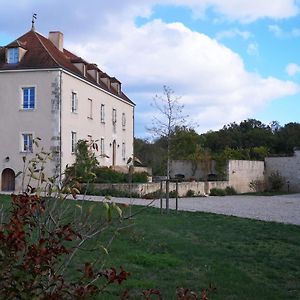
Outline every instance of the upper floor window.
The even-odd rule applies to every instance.
[[[78,97],[76,92],[72,92],[71,105],[71,112],[76,113],[77,113],[78,109]]]
[[[23,133],[22,136],[22,152],[32,152],[33,150],[33,134],[31,133]]]
[[[76,152],[77,140],[77,133],[73,131],[71,133],[71,152],[74,153]]]
[[[93,103],[92,99],[88,99],[89,107],[89,113],[88,118],[92,119],[93,117]]]
[[[114,125],[117,121],[117,113],[116,109],[113,109],[112,112],[112,121]]]
[[[9,48],[8,51],[8,63],[11,64],[15,64],[19,62],[19,49],[17,48]]]
[[[122,127],[124,131],[126,127],[126,117],[125,113],[122,113]]]
[[[22,109],[34,109],[35,107],[35,87],[25,87],[27,88],[22,88],[23,92],[23,96]]]
[[[100,119],[101,123],[105,123],[105,105],[103,104],[101,104],[100,111]]]

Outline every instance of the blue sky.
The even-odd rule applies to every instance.
[[[123,89],[136,104],[136,135],[143,138],[148,135],[145,128],[151,126],[151,120],[157,113],[150,104],[154,96],[161,93],[163,84],[171,87],[184,105],[185,110],[198,132],[219,129],[225,124],[250,118],[256,118],[266,123],[276,120],[283,124],[290,122],[300,122],[300,23],[299,19],[300,1],[290,0],[272,0],[267,1],[255,0],[163,0],[159,1],[151,0],[105,1],[101,0],[73,1],[71,11],[67,0],[54,0],[50,1],[24,0],[18,4],[1,1],[9,7],[0,12],[0,45],[5,45],[30,29],[32,12],[37,13],[38,17],[36,24],[37,30],[45,36],[52,30],[63,31],[65,47],[91,62],[97,63],[99,67],[111,75],[118,77],[123,84]]]

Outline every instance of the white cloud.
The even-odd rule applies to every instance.
[[[273,33],[276,37],[281,38],[292,38],[299,37],[300,35],[300,29],[298,28],[294,28],[290,31],[284,31],[280,26],[276,25],[269,25],[268,27],[269,31]]]
[[[218,32],[216,35],[216,39],[219,40],[225,39],[227,38],[231,38],[240,37],[246,40],[250,38],[252,35],[250,32],[246,31],[242,31],[237,28],[231,28],[233,29]]]
[[[286,70],[286,71],[289,76],[293,76],[297,74],[298,73],[300,73],[300,66],[294,63],[291,63],[287,65]]]
[[[259,54],[258,44],[255,42],[251,43],[250,43],[247,48],[247,52],[249,55],[256,56]]]
[[[181,101],[185,104],[186,112],[199,124],[201,129],[220,127],[224,124],[245,118],[275,99],[294,94],[299,92],[299,86],[292,82],[280,80],[272,77],[264,78],[255,73],[250,73],[246,71],[241,57],[223,45],[203,34],[192,31],[180,23],[167,24],[160,20],[155,20],[137,28],[131,22],[120,28],[117,44],[114,38],[98,41],[99,37],[91,38],[91,43],[84,46],[69,45],[74,49],[102,65],[106,66],[106,70],[120,78],[132,98],[137,104],[137,118],[138,124],[150,123],[151,119],[143,114],[151,115],[151,108],[149,104],[155,94],[160,92],[162,85],[166,84],[176,91],[176,95],[182,95]]]
[[[270,1],[254,0],[147,0],[107,1],[101,0],[73,1],[70,10],[70,1],[62,0],[23,0],[18,2],[6,2],[6,10],[0,10],[0,29],[15,37],[29,29],[31,24],[27,17],[33,12],[38,12],[37,30],[46,34],[49,30],[62,30],[65,34],[65,44],[68,49],[77,53],[91,62],[96,62],[103,70],[120,79],[126,92],[136,103],[137,134],[141,134],[145,124],[150,122],[152,113],[150,105],[153,96],[161,91],[163,84],[169,85],[177,95],[181,95],[188,114],[200,125],[201,130],[215,129],[229,122],[240,120],[247,117],[270,101],[299,92],[299,86],[292,82],[279,80],[272,77],[264,78],[257,74],[247,72],[240,56],[217,41],[203,34],[191,31],[181,23],[167,24],[160,20],[155,20],[137,28],[134,21],[137,16],[150,17],[154,5],[179,5],[191,8],[195,15],[204,15],[209,7],[223,18],[245,22],[255,21],[260,18],[269,18],[278,19],[291,17],[299,12],[294,0],[273,0],[270,6]],[[236,35],[246,39],[248,34],[246,31],[234,31]],[[259,49],[253,43],[252,51]]]

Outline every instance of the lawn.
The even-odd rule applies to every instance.
[[[142,289],[149,288],[159,289],[162,293],[163,299],[176,299],[175,294],[176,287],[184,287],[199,291],[211,284],[216,288],[216,292],[210,295],[209,299],[218,300],[235,299],[244,300],[273,299],[300,299],[300,227],[296,226],[251,220],[205,213],[197,213],[181,212],[177,214],[160,215],[158,209],[150,208],[141,212],[135,216],[133,226],[123,230],[114,240],[104,261],[106,267],[117,266],[122,266],[131,273],[129,279],[120,286],[115,288],[110,295],[103,296],[98,299],[118,299],[117,295],[126,287],[131,291],[134,299],[140,299],[139,294]],[[79,255],[81,263],[92,260],[99,252],[89,253],[84,252]],[[100,206],[95,209],[96,214],[102,214]],[[142,209],[135,206],[134,211]],[[101,243],[98,239],[93,245]],[[109,238],[109,232],[105,238]]]

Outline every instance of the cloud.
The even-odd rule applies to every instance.
[[[300,73],[300,66],[294,63],[291,63],[287,65],[286,70],[286,71],[289,76],[293,76],[297,74],[298,73]]]
[[[104,65],[110,73],[119,77],[124,84],[125,89],[137,104],[137,133],[142,134],[141,126],[152,124],[150,115],[155,113],[150,105],[154,95],[160,92],[164,84],[170,86],[181,99],[186,111],[195,122],[200,125],[199,130],[221,127],[223,124],[246,118],[253,113],[273,100],[299,92],[299,86],[293,82],[280,80],[273,77],[263,78],[259,74],[247,72],[241,57],[225,46],[203,34],[192,31],[180,23],[167,24],[160,20],[154,20],[138,28],[132,23],[120,28],[117,43],[112,39],[98,41],[98,37],[91,38],[90,43],[83,46],[73,44],[69,46],[84,56],[89,56],[92,61],[101,62],[100,65]],[[258,49],[255,44],[253,49]]]
[[[252,35],[250,32],[246,31],[242,31],[236,28],[231,28],[233,29],[218,32],[216,35],[216,39],[219,40],[230,38],[240,37],[246,40],[250,38]]]
[[[135,24],[135,18],[139,16],[150,17],[154,5],[179,5],[192,8],[195,13],[204,13],[209,8],[231,20],[250,21],[265,17],[278,19],[293,16],[299,12],[294,0],[273,0],[272,5],[260,0],[184,0],[163,0],[159,1],[149,0],[106,1],[102,0],[73,1],[70,10],[70,2],[65,0],[31,0],[21,0],[17,2],[7,2],[6,10],[0,10],[0,28],[10,35],[16,37],[31,27],[31,19],[25,19],[24,15],[30,16],[34,12],[38,12],[37,29],[44,34],[51,30],[62,30],[65,35],[65,47],[88,60],[98,64],[100,68],[121,80],[125,91],[137,105],[136,110],[136,132],[138,136],[144,135],[144,127],[151,124],[151,116],[155,113],[150,105],[154,95],[162,91],[162,85],[168,85],[180,96],[187,112],[199,126],[200,131],[218,128],[227,123],[246,118],[268,103],[280,98],[298,93],[300,87],[293,82],[280,80],[273,77],[264,78],[258,74],[247,72],[241,57],[218,41],[198,32],[193,31],[180,23],[172,23],[168,24],[161,20],[150,20],[139,28]],[[246,39],[248,32],[236,31],[236,35]],[[249,49],[253,52],[259,48],[254,44]],[[19,22],[11,22],[12,18]]]
[[[258,44],[255,42],[251,43],[250,43],[247,48],[247,53],[252,56],[257,56],[259,53]]]
[[[300,28],[294,28],[290,31],[284,31],[280,26],[276,25],[269,25],[268,27],[269,31],[273,33],[276,37],[281,38],[292,38],[299,37],[300,35]]]

